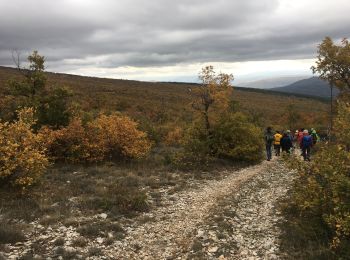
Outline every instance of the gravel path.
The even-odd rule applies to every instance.
[[[276,224],[282,220],[274,206],[277,200],[286,194],[288,188],[292,180],[291,175],[279,162],[275,160],[270,162],[263,162],[262,164],[231,173],[227,172],[227,176],[223,179],[218,181],[210,181],[195,190],[189,190],[176,194],[176,197],[168,201],[169,204],[147,215],[154,220],[142,225],[129,228],[125,239],[112,247],[109,252],[113,257],[123,259],[184,259],[188,258],[209,259],[241,259],[278,258],[278,239],[279,231]]]
[[[36,253],[35,259],[276,259],[283,258],[279,250],[279,243],[278,238],[280,234],[278,226],[283,220],[275,206],[277,201],[285,196],[293,180],[293,174],[286,169],[280,161],[275,160],[232,172],[227,171],[223,173],[224,178],[219,180],[193,181],[191,188],[173,194],[168,193],[168,189],[162,189],[162,206],[124,223],[123,227],[126,231],[124,239],[106,243],[105,238],[99,237],[88,242],[86,246],[78,248],[74,247],[72,241],[80,236],[76,228],[71,226],[67,227],[61,223],[53,228],[46,228],[35,222],[31,223],[33,230],[28,241],[7,247],[7,253],[0,253],[0,259],[17,259],[32,250],[32,243],[39,244],[46,247],[44,255]],[[66,256],[57,258],[59,248],[55,240],[60,237],[66,238],[63,246]],[[101,214],[94,217],[110,221],[106,214]],[[92,247],[99,254],[91,254]],[[73,254],[77,249],[81,254]]]

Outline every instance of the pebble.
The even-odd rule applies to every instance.
[[[105,219],[107,218],[107,214],[105,213],[101,213],[99,216],[100,218]]]
[[[219,248],[215,246],[208,249],[209,254],[210,253],[213,253],[217,252]]]

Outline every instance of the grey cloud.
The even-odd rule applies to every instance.
[[[237,61],[284,59],[309,58],[314,56],[316,45],[327,35],[337,38],[349,36],[348,26],[350,19],[347,15],[338,17],[336,13],[332,14],[325,18],[317,17],[306,12],[300,17],[292,16],[280,17],[276,16],[281,0],[244,0],[221,0],[213,1],[191,0],[155,0],[151,1],[131,0],[93,0],[77,1],[59,0],[55,1],[33,0],[0,0],[0,65],[11,65],[11,49],[17,49],[26,54],[35,49],[46,56],[51,69],[76,68],[87,66],[96,66],[109,68],[123,66],[161,66],[185,63],[216,61],[232,62]],[[332,1],[333,11],[350,7],[344,0]],[[336,1],[346,6],[333,7]],[[330,3],[330,1],[319,1],[320,5]]]

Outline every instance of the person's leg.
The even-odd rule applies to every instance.
[[[307,160],[310,161],[310,159],[311,147],[308,147],[307,150]]]
[[[271,145],[266,145],[266,148],[267,160],[271,160],[272,155],[271,152],[272,154],[272,150],[271,147],[272,149]]]
[[[277,145],[277,155],[280,156],[281,146],[279,145]]]
[[[305,161],[306,159],[306,148],[302,148],[302,155],[304,159]]]
[[[301,144],[299,144],[299,146],[301,154],[299,155],[303,156],[303,149]]]

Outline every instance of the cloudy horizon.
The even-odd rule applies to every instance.
[[[36,50],[46,57],[48,71],[92,76],[157,81],[196,81],[198,72],[205,64],[213,64],[218,71],[232,73],[238,83],[251,80],[279,76],[311,75],[310,68],[315,59],[317,46],[326,35],[336,40],[349,36],[350,17],[348,13],[350,2],[345,0],[324,1],[308,0],[259,0],[234,1],[226,0],[211,1],[187,0],[174,1],[166,0],[143,1],[139,0],[84,0],[61,0],[55,1],[33,0],[0,0],[0,65],[7,66],[13,65],[11,50],[17,49],[24,59],[31,51]]]

